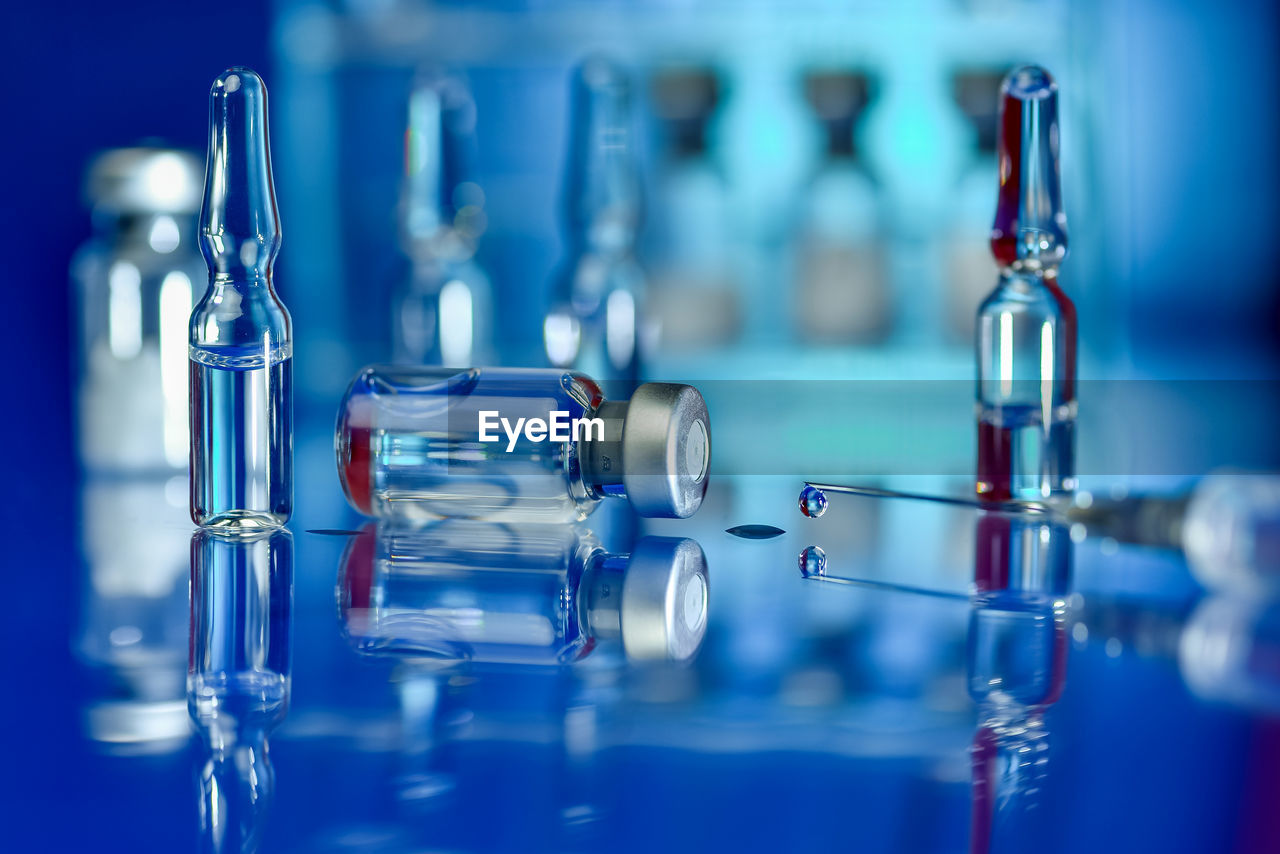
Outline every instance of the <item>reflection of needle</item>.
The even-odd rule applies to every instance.
[[[829,484],[806,481],[806,485],[823,491],[861,495],[869,497],[910,499],[1003,512],[1027,514],[1046,514],[1051,512],[1050,506],[1044,503],[1029,501],[982,501],[977,499],[941,496],[860,486],[852,486]]]
[[[927,596],[968,602],[970,597],[966,594],[922,588],[886,582],[848,578],[838,576],[816,575],[805,576],[806,580],[819,581],[855,586],[885,591]]]

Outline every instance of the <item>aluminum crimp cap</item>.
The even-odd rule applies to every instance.
[[[700,507],[706,491],[710,466],[711,436],[709,417],[704,399],[693,386],[667,383],[645,383],[638,387],[628,402],[622,436],[623,484],[628,498],[636,512],[643,516],[661,518],[688,518]]]

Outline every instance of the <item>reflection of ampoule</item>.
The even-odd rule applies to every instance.
[[[630,81],[624,69],[598,55],[583,62],[575,72],[572,93],[572,126],[566,188],[567,258],[553,285],[552,306],[544,322],[544,341],[548,360],[556,367],[573,367],[605,381],[632,383],[638,381],[641,317],[644,276],[633,255],[641,212],[640,189],[631,134]]]
[[[289,703],[293,543],[288,530],[280,529],[231,539],[207,530],[193,536],[191,551],[191,634],[188,679],[188,710],[204,742],[205,760],[199,776],[201,846],[204,851],[250,852],[257,849],[274,793],[275,779],[268,753],[268,735],[285,717]]]
[[[1071,542],[1066,528],[1042,521],[995,514],[981,516],[976,522],[974,591],[967,645],[968,691],[979,707],[979,722],[972,749],[973,791],[970,854],[1024,850],[1025,823],[1033,814],[1048,763],[1049,742],[1043,718],[1046,709],[1059,699],[1065,680],[1068,617],[1065,602],[1071,575]]]
[[[191,516],[198,525],[251,531],[282,525],[292,510],[292,335],[289,315],[272,287],[272,265],[281,240],[269,152],[266,89],[260,77],[250,69],[231,68],[216,79],[210,94],[210,137],[201,225],[201,245],[210,273],[209,288],[192,312],[189,327],[191,426]]]
[[[618,640],[627,658],[682,661],[696,653],[705,630],[708,588],[705,558],[697,543],[687,539],[643,537],[629,555],[608,554],[590,533],[569,526],[507,525],[456,520],[412,529],[389,524],[367,525],[345,553],[340,574],[339,600],[346,632],[357,649],[374,654],[392,654],[439,662],[557,664],[578,660],[605,641]]]
[[[1074,305],[1058,286],[1057,269],[1067,250],[1066,219],[1061,205],[1058,157],[1057,85],[1045,70],[1028,66],[1011,71],[1003,83],[999,143],[1000,188],[990,247],[1001,269],[999,284],[979,308],[977,325],[978,401],[977,493],[981,499],[997,501],[1013,498],[1042,498],[1074,490],[1074,448],[1076,348],[1076,315]]]
[[[491,363],[491,326],[492,300],[489,280],[475,260],[476,243],[485,226],[483,190],[465,179],[464,148],[473,131],[476,107],[463,81],[452,76],[432,75],[419,78],[410,96],[405,144],[405,172],[400,211],[400,240],[407,263],[393,294],[393,345],[395,361],[414,364],[442,364],[457,367]]]

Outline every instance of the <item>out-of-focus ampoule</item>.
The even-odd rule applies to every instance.
[[[205,273],[196,245],[196,215],[200,202],[199,160],[188,152],[162,148],[130,148],[107,151],[93,161],[86,183],[86,194],[92,206],[94,231],[91,240],[77,252],[72,264],[79,318],[79,367],[77,381],[78,440],[82,465],[90,473],[170,474],[187,466],[189,446],[186,339],[181,323],[191,314],[194,285]]]
[[[275,779],[269,755],[268,736],[287,714],[291,688],[291,642],[293,582],[293,544],[291,534],[283,528],[230,538],[208,529],[196,533],[191,540],[191,617],[187,687],[188,712],[202,739],[204,761],[199,773],[201,851],[256,851],[274,795]]]
[[[493,359],[493,301],[489,279],[475,259],[477,243],[486,226],[483,189],[466,179],[466,148],[475,127],[475,104],[461,78],[441,73],[423,73],[415,82],[409,99],[405,147],[405,171],[400,210],[400,239],[405,263],[393,293],[392,330],[394,361],[409,364],[440,364],[457,367],[488,363]]]
[[[586,376],[557,369],[470,369],[370,366],[355,377],[339,409],[335,442],[340,480],[352,507],[369,516],[414,521],[451,517],[520,522],[564,522],[585,519],[605,497],[625,498],[639,515],[683,519],[698,510],[707,487],[710,458],[710,422],[703,398],[692,386],[645,382],[626,400],[606,400],[598,384]]]
[[[582,371],[602,381],[635,384],[640,376],[644,274],[635,259],[634,248],[641,215],[641,195],[631,127],[631,86],[627,71],[606,58],[597,56],[585,60],[574,72],[571,95],[571,127],[565,193],[567,256],[552,286],[552,305],[544,321],[544,343],[550,364]]]
[[[1057,85],[1045,69],[1027,65],[1010,72],[1003,84],[998,150],[1000,181],[996,215],[989,243],[1001,271],[997,287],[979,307],[976,334],[978,446],[976,494],[983,500],[1038,499],[1074,491],[1074,428],[1076,417],[1076,314],[1074,306],[1058,285],[1058,267],[1067,251],[1066,220],[1060,196]]]
[[[402,527],[387,522],[366,526],[346,550],[340,572],[338,597],[343,624],[351,642],[363,652],[428,660],[441,665],[461,663],[563,664],[583,658],[601,642],[618,641],[627,659],[684,661],[696,653],[706,629],[709,585],[705,557],[698,543],[687,538],[643,537],[628,554],[609,554],[589,531],[562,525],[507,525],[465,520],[448,520],[421,527]]]
[[[191,516],[198,525],[238,531],[272,528],[287,522],[292,510],[292,336],[290,316],[272,286],[272,266],[280,245],[280,229],[270,162],[266,87],[255,71],[232,67],[215,80],[210,96],[210,137],[201,225],[201,247],[209,269],[209,288],[191,313],[189,328],[191,427]]]

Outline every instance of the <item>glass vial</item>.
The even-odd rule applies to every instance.
[[[199,773],[201,851],[256,851],[274,795],[274,774],[269,755],[268,736],[287,714],[291,686],[290,651],[293,588],[292,583],[293,541],[285,528],[230,538],[208,529],[195,533],[191,545],[191,634],[187,688],[188,712],[202,739],[203,763]]]
[[[794,240],[795,333],[805,343],[871,344],[883,341],[890,331],[892,308],[878,191],[855,145],[856,128],[871,99],[871,84],[866,74],[835,70],[810,73],[805,80],[805,95],[822,126],[825,144],[820,165],[805,190],[799,228]]]
[[[589,531],[562,525],[508,525],[449,519],[417,529],[386,523],[366,526],[345,552],[339,575],[338,601],[348,639],[363,653],[425,659],[440,663],[561,664],[581,659],[603,642],[618,640],[627,659],[685,661],[698,650],[706,628],[709,587],[705,554],[696,542],[687,538],[643,537],[629,554],[609,554]]]
[[[1041,499],[1075,490],[1074,451],[1076,352],[1076,312],[1073,304],[1058,285],[1058,267],[1067,251],[1066,220],[1060,197],[1057,85],[1044,69],[1028,66],[1011,71],[1003,83],[998,149],[1000,181],[996,215],[989,244],[1000,269],[999,284],[978,309],[976,334],[978,450],[976,494],[984,500]]]
[[[548,359],[553,366],[583,371],[602,380],[636,384],[640,373],[639,353],[644,276],[633,254],[641,213],[641,192],[631,133],[631,90],[628,72],[608,59],[598,56],[587,59],[576,69],[572,83],[570,145],[565,187],[567,258],[552,287],[553,304],[544,322],[544,342]]]
[[[482,188],[466,179],[466,156],[475,126],[475,104],[463,81],[449,74],[419,74],[410,95],[405,140],[405,171],[399,219],[403,265],[393,292],[392,336],[395,362],[407,364],[439,364],[456,367],[487,363],[493,360],[492,336],[494,307],[489,279],[475,258],[478,241],[486,225]]]
[[[189,332],[191,435],[191,516],[197,525],[233,530],[259,530],[285,524],[292,509],[292,337],[290,316],[272,287],[272,267],[280,242],[280,228],[271,169],[267,121],[267,92],[259,75],[246,68],[231,68],[215,80],[210,96],[210,137],[201,225],[201,247],[209,269],[209,288],[191,313]]]
[[[340,405],[335,438],[339,476],[350,504],[365,515],[408,520],[459,517],[504,521],[564,522],[585,519],[606,496],[625,497],[640,516],[686,518],[697,510],[706,491],[710,458],[710,424],[703,397],[690,385],[643,383],[627,401],[607,401],[596,382],[579,374],[553,369],[453,369],[374,366],[364,369],[353,381]]]
[[[192,309],[194,284],[204,276],[204,267],[196,246],[196,216],[200,203],[200,163],[188,152],[162,148],[129,148],[106,151],[94,160],[86,181],[86,194],[92,207],[93,237],[77,253],[72,263],[79,332],[77,391],[78,439],[81,462],[88,473],[172,474],[185,468],[189,454],[188,398],[185,342],[181,325]]]

